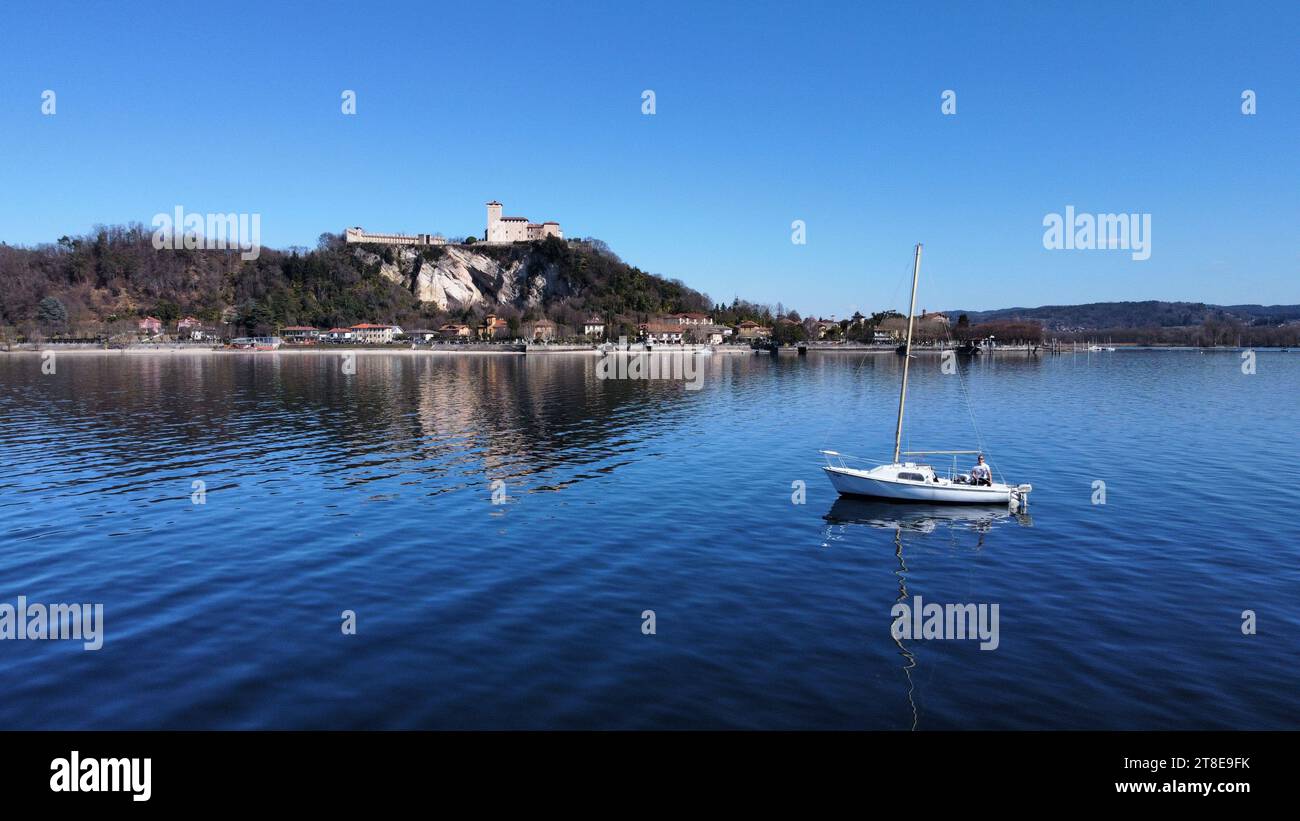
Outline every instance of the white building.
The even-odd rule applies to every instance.
[[[683,340],[683,330],[680,324],[663,322],[642,323],[638,326],[642,339],[648,342],[664,344],[681,344]]]
[[[311,326],[288,326],[281,328],[280,333],[281,338],[287,343],[307,343],[319,341],[319,340],[325,332]]]
[[[563,239],[559,223],[552,221],[541,223],[533,223],[524,217],[503,217],[501,213],[503,204],[495,200],[487,203],[487,220],[486,241],[490,243],[505,243],[536,240],[551,236]]]
[[[360,227],[350,227],[345,230],[345,243],[373,243],[393,245],[431,246],[446,245],[446,240],[441,234],[419,234],[413,235],[374,233],[369,233]]]
[[[402,334],[402,329],[397,326],[383,325],[367,323],[362,323],[351,326],[348,330],[352,332],[355,341],[365,344],[385,344],[390,343],[394,340],[394,336]]]

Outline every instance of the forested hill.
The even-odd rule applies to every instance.
[[[954,319],[965,313],[971,323],[998,321],[1032,321],[1041,323],[1047,331],[1087,331],[1126,328],[1167,328],[1201,326],[1208,322],[1230,323],[1242,326],[1273,326],[1300,321],[1300,305],[1233,305],[1227,306],[1187,302],[1142,301],[1138,302],[1106,302],[1077,305],[1054,305],[1032,308],[1018,307],[984,311],[956,310],[946,312]]]
[[[267,333],[280,326],[305,325],[325,328],[362,322],[394,323],[407,328],[430,328],[447,321],[473,321],[490,312],[509,320],[548,318],[564,326],[579,326],[593,313],[616,322],[637,322],[653,314],[709,310],[709,298],[678,281],[655,276],[623,262],[599,240],[566,241],[557,239],[503,246],[459,245],[420,248],[345,244],[337,234],[322,234],[316,249],[262,250],[258,259],[244,261],[237,250],[155,250],[150,230],[138,225],[97,228],[93,233],[32,249],[0,244],[0,333],[89,336],[133,330],[139,318],[153,314],[169,324],[186,315],[252,333]]]

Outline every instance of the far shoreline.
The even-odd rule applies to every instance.
[[[49,352],[65,355],[93,355],[118,354],[132,356],[164,355],[171,356],[223,355],[325,355],[329,356],[342,354],[424,356],[493,356],[562,355],[599,356],[604,352],[598,347],[556,345],[525,348],[523,345],[494,348],[483,346],[410,347],[378,346],[281,347],[273,350],[260,350],[205,346],[139,345],[113,348],[84,344],[41,344],[26,343],[0,349],[0,354],[41,354]],[[697,352],[701,348],[688,346],[659,346],[651,349],[650,353]],[[715,354],[753,354],[755,350],[738,346],[734,349],[712,349]],[[646,351],[633,349],[627,353],[645,353]]]
[[[196,356],[202,355],[287,356],[358,354],[369,356],[385,355],[416,356],[517,356],[541,355],[600,356],[606,352],[598,347],[563,345],[530,347],[518,346],[460,346],[418,347],[374,346],[282,347],[272,350],[260,350],[192,345],[134,345],[123,347],[107,347],[85,344],[21,343],[0,348],[0,355],[37,355],[54,352],[59,355]],[[872,347],[817,345],[783,347],[776,350],[738,346],[691,346],[663,345],[645,349],[616,350],[611,352],[629,354],[658,353],[698,353],[706,348],[713,355],[796,354],[896,354],[895,347]],[[1116,343],[1111,351],[1089,351],[1085,348],[1040,349],[1033,352],[1020,345],[981,352],[986,356],[1030,355],[1035,356],[1094,354],[1129,350],[1170,351],[1233,352],[1248,350],[1290,352],[1290,348],[1282,346],[1218,346],[1142,345]],[[941,354],[944,349],[918,346],[912,352],[913,356]]]

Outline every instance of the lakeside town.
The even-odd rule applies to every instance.
[[[363,322],[333,327],[282,325],[261,336],[240,335],[232,322],[212,324],[190,314],[170,322],[151,314],[134,321],[132,332],[84,338],[70,337],[0,338],[0,351],[44,348],[162,350],[252,350],[345,348],[516,351],[596,351],[625,346],[640,350],[671,349],[737,352],[897,350],[907,334],[907,318],[889,309],[868,317],[858,312],[846,319],[799,317],[796,311],[782,312],[764,324],[750,319],[725,324],[706,311],[658,315],[639,323],[594,314],[570,326],[543,317],[524,319],[487,312],[482,318],[441,323],[435,328],[406,328],[394,323]],[[1002,351],[1047,352],[1115,350],[1114,346],[1184,347],[1176,343],[1114,339],[1084,331],[1050,336],[1038,322],[994,320],[974,323],[963,312],[954,323],[947,313],[922,310],[912,325],[914,350],[936,352],[949,349],[970,353]],[[1194,347],[1243,347],[1239,326],[1225,325],[1192,342]],[[1271,346],[1284,348],[1291,343],[1285,338]],[[1284,323],[1278,330],[1292,330],[1297,323]]]
[[[633,336],[614,334],[628,327],[597,315],[590,316],[580,326],[572,329],[545,318],[524,321],[489,313],[477,322],[447,322],[436,328],[403,328],[399,325],[369,322],[329,328],[301,325],[282,326],[269,336],[234,336],[229,327],[212,326],[189,314],[169,324],[153,314],[139,319],[132,339],[116,339],[116,347],[178,346],[248,348],[277,347],[463,345],[495,344],[594,347],[618,341],[647,347],[682,346],[764,349],[814,342],[829,345],[895,347],[906,335],[907,319],[889,310],[871,318],[858,313],[847,319],[799,318],[793,311],[767,326],[748,319],[731,325],[719,324],[710,313],[688,312],[659,316],[635,325]],[[970,334],[956,334],[946,313],[925,311],[915,319],[913,333],[920,343],[951,342],[960,337],[969,341]],[[110,346],[108,339],[68,340],[69,344],[95,343]],[[1008,343],[1022,344],[1030,340],[1026,339],[1004,337]],[[44,340],[44,345],[60,344],[61,340]],[[985,345],[997,337],[989,333]]]

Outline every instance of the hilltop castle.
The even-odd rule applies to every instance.
[[[487,203],[487,226],[483,240],[488,243],[508,243],[543,239],[552,236],[562,240],[563,236],[558,222],[531,223],[524,217],[505,217],[501,216],[502,204],[495,200]],[[413,235],[370,233],[359,227],[350,227],[345,230],[345,243],[374,243],[394,245],[438,246],[447,244],[447,240],[440,234],[417,234]]]
[[[505,217],[501,216],[502,204],[495,200],[487,203],[487,228],[485,240],[490,243],[507,243],[543,239],[549,236],[563,238],[559,223],[552,221],[541,223],[530,223],[526,217]]]

